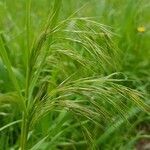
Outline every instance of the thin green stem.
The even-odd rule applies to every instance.
[[[27,118],[25,114],[23,114],[22,122],[21,133],[21,141],[20,146],[21,150],[26,150],[27,146],[27,137],[28,133],[27,128]]]
[[[26,63],[26,91],[25,92],[26,102],[28,97],[29,81],[29,77],[30,79],[29,75],[30,69],[29,68],[29,64],[30,50],[30,16],[31,12],[30,14],[31,7],[30,9],[31,5],[31,0],[27,0],[26,7],[26,37],[27,43],[26,56],[26,60],[27,58]]]
[[[30,80],[29,73],[29,65],[30,49],[30,14],[31,0],[27,0],[26,5],[26,40],[27,44],[26,55],[26,82],[25,93],[26,107],[27,107],[29,86],[29,78]],[[22,116],[22,120],[21,135],[21,141],[20,146],[21,150],[26,150],[27,146],[27,139],[28,131],[27,122],[28,118],[26,113],[25,115],[23,112]]]

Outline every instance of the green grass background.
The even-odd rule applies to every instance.
[[[150,108],[149,104],[150,102],[150,43],[150,0],[82,0],[78,1],[70,0],[52,0],[0,0],[0,32],[1,36],[0,41],[0,150],[17,150],[15,149],[28,150],[84,150],[129,150],[146,148],[150,150],[150,118],[149,114]],[[139,27],[145,28],[143,32],[138,31]],[[145,143],[140,148],[141,143]]]

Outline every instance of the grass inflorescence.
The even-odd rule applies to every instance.
[[[150,84],[149,71],[149,63],[148,40],[149,36],[148,27],[148,12],[149,5],[147,0],[143,2],[132,0],[127,0],[126,2],[114,1],[110,2],[106,0],[100,2],[88,0],[88,4],[83,0],[78,3],[74,1],[55,0],[51,2],[45,0],[41,1],[28,0],[21,2],[14,1],[13,8],[11,0],[0,2],[0,16],[1,20],[0,29],[0,134],[0,150],[8,149],[33,150],[80,149],[107,149],[139,149],[139,144],[143,139],[145,148],[149,144],[149,114],[150,110],[149,101],[149,88]]]

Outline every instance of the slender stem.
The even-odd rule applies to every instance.
[[[27,146],[27,133],[28,135],[27,126],[27,118],[25,114],[23,113],[22,123],[21,134],[21,141],[20,146],[21,150],[26,150]]]
[[[27,47],[25,55],[26,53],[26,83],[25,92],[26,108],[27,108],[28,95],[29,91],[28,93],[29,85],[29,64],[30,48],[30,12],[31,0],[27,0],[26,7],[26,37]],[[28,127],[27,123],[28,117],[27,117],[28,115],[24,113],[22,113],[22,120],[21,135],[21,141],[20,146],[21,150],[26,150],[27,148],[27,141],[28,131]]]
[[[26,7],[26,36],[27,44],[26,57],[27,61],[26,59],[26,87],[25,96],[27,101],[28,96],[29,82],[29,74],[30,70],[29,67],[29,63],[30,59],[29,61],[30,55],[30,14],[31,0],[27,0]]]

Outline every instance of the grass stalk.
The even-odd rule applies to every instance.
[[[34,88],[34,84],[32,85],[33,82],[31,82],[31,85],[30,84],[30,80],[32,80],[32,69],[29,69],[33,67],[32,61],[32,54],[37,51],[40,51],[43,45],[43,44],[46,40],[46,37],[47,31],[50,27],[50,30],[53,29],[56,23],[59,13],[59,12],[61,5],[61,1],[59,0],[55,0],[54,5],[53,11],[51,16],[52,17],[48,19],[47,25],[44,30],[44,38],[42,38],[43,36],[36,41],[35,44],[36,45],[33,49],[32,48],[30,53],[30,14],[31,0],[27,0],[26,7],[26,35],[27,45],[26,56],[27,62],[26,60],[27,65],[26,70],[26,84],[25,93],[26,105],[28,112],[32,106],[30,106],[32,92],[29,92],[30,86],[31,86],[32,87]],[[21,136],[21,141],[20,146],[21,150],[26,150],[27,148],[27,143],[28,129],[28,115],[23,113],[22,115],[22,119]],[[40,73],[40,69],[42,69],[41,67],[37,69],[39,70],[38,72]],[[52,39],[51,36],[50,39]],[[46,55],[48,53],[44,54]],[[47,56],[43,57],[45,58]],[[50,40],[49,41],[50,43]],[[38,78],[38,75],[37,76]],[[34,78],[33,79],[34,81]]]
[[[22,120],[21,135],[21,139],[20,146],[21,150],[26,150],[27,146],[27,133],[28,135],[27,126],[27,118],[25,114],[23,112],[22,117],[23,117]]]
[[[26,52],[26,82],[25,93],[25,97],[26,107],[27,107],[28,95],[29,91],[28,93],[29,89],[29,69],[30,71],[29,66],[30,68],[29,64],[30,48],[30,14],[31,0],[27,0],[26,5],[26,41],[27,45]],[[21,150],[26,150],[27,146],[27,137],[28,133],[27,126],[27,114],[22,113],[22,119],[21,134],[21,139],[20,146]]]

